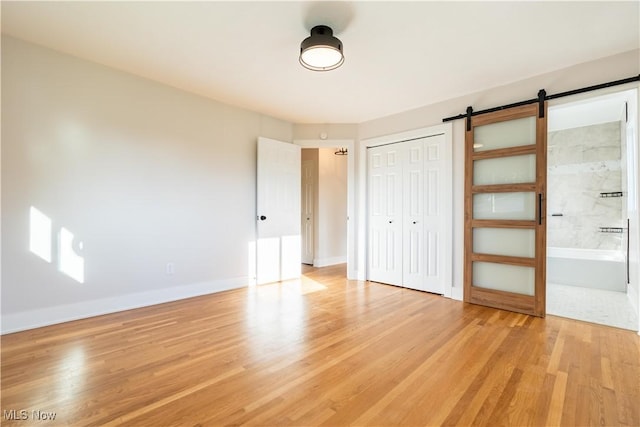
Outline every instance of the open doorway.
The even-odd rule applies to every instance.
[[[347,263],[348,195],[348,166],[347,161],[348,149],[344,147],[324,147],[320,148],[306,148],[302,149],[301,175],[301,259],[303,264],[320,267]]]
[[[326,149],[326,157],[339,158],[342,163],[346,163],[346,184],[342,183],[340,189],[341,192],[346,191],[346,212],[341,211],[342,219],[341,224],[346,224],[346,231],[342,232],[343,237],[346,241],[346,257],[340,254],[338,259],[331,256],[324,256],[320,257],[320,253],[313,250],[313,259],[320,258],[318,265],[331,265],[334,263],[347,263],[346,270],[348,279],[356,279],[360,271],[358,266],[361,261],[361,256],[356,257],[356,231],[354,226],[355,192],[355,160],[353,154],[355,150],[355,141],[352,139],[298,139],[293,142],[302,148],[303,155],[306,149]],[[323,238],[314,223],[314,240]],[[334,155],[337,150],[343,150],[346,155]],[[306,220],[307,217],[301,215],[300,221]],[[328,173],[334,173],[329,168]],[[303,264],[303,272],[305,268],[306,264]],[[342,175],[340,180],[345,181]],[[341,169],[342,173],[344,173],[344,169]],[[318,245],[314,241],[314,246]]]
[[[547,313],[627,329],[638,330],[638,208],[637,185],[638,181],[637,90],[629,90],[550,107],[548,124],[547,179],[548,186],[547,219]]]

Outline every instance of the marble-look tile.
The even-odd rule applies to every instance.
[[[603,124],[554,132],[550,133],[548,138],[547,211],[548,216],[547,227],[547,240],[549,246],[594,249],[611,249],[622,250],[623,234],[602,233],[599,227],[622,227],[625,222],[624,198],[601,198],[599,193],[622,191],[623,183],[621,157],[620,122],[612,122]],[[563,214],[554,218],[552,214]]]
[[[580,164],[584,162],[584,157],[583,150],[577,147],[573,146],[562,146],[558,145],[553,147],[548,147],[548,159],[553,159],[553,166],[557,165],[561,166],[565,165]]]
[[[546,295],[547,307],[547,314],[553,315],[637,331],[638,329],[638,315],[634,310],[626,294],[622,292],[617,292],[548,283]]]
[[[621,150],[620,145],[616,146],[596,147],[585,147],[583,151],[583,161],[587,162],[605,160],[620,160],[620,154]]]
[[[548,133],[547,144],[553,146],[558,145],[566,147],[578,147],[587,146],[594,147],[610,145],[615,145],[619,146],[619,144],[611,144],[611,141],[620,141],[620,121],[606,123],[552,132]]]

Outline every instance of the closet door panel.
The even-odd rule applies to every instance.
[[[445,277],[442,267],[443,263],[441,257],[447,256],[446,239],[443,234],[446,227],[444,216],[447,211],[444,204],[449,196],[442,191],[444,182],[443,173],[443,162],[442,158],[443,152],[444,136],[440,135],[424,139],[425,155],[425,206],[424,223],[426,239],[426,267],[423,290],[440,294],[444,293],[444,285]]]
[[[402,226],[401,222],[402,204],[402,175],[401,154],[397,147],[388,146],[374,148],[369,150],[369,276],[369,280],[396,285],[402,285]]]
[[[403,286],[424,291],[425,260],[424,229],[424,196],[425,192],[424,183],[424,144],[422,140],[397,144],[402,151],[404,160],[403,169],[404,180],[403,185]]]

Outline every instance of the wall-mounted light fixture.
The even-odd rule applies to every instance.
[[[336,155],[341,155],[343,156],[348,154],[347,148],[339,148],[338,150],[333,153]]]
[[[311,35],[302,41],[300,48],[300,53],[299,62],[306,68],[316,71],[326,71],[335,69],[342,65],[344,61],[343,48],[342,42],[337,38],[333,36],[333,31],[330,27],[323,25],[319,25],[312,28],[310,32]]]

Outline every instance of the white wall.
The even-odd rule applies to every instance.
[[[316,247],[314,261],[314,266],[325,266],[346,262],[347,248],[347,156],[339,156],[334,154],[336,148],[319,148],[318,153],[318,187],[317,220]]]
[[[245,285],[247,281],[248,245],[255,237],[255,186],[256,140],[258,135],[291,142],[294,130],[291,124],[249,111],[242,110],[76,58],[2,36],[2,328],[5,332]],[[83,243],[83,249],[75,248],[85,258],[85,283],[79,283],[58,271],[56,251],[50,264],[29,252],[29,210],[32,205],[53,219],[53,233],[65,226]],[[175,274],[166,275],[166,265],[174,262]]]

